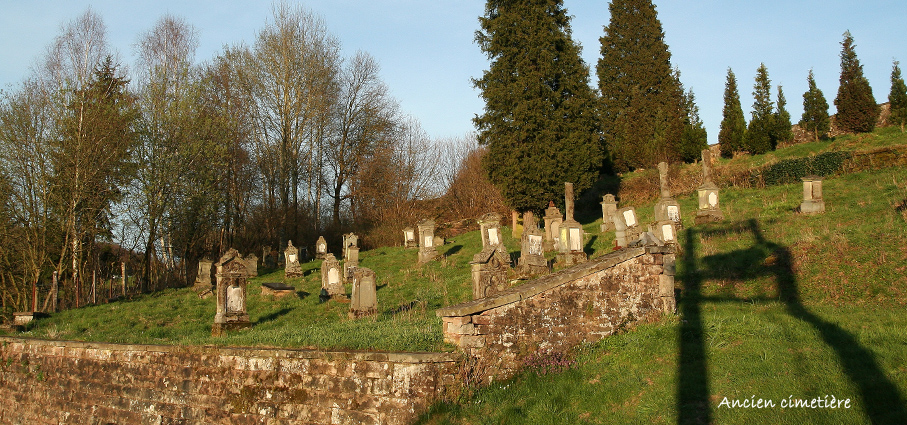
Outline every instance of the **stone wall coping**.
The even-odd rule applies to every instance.
[[[390,352],[346,350],[332,350],[254,347],[223,347],[210,345],[200,346],[152,345],[89,342],[61,340],[48,340],[33,338],[0,336],[0,344],[14,344],[18,343],[34,346],[61,347],[128,352],[191,353],[206,353],[230,356],[301,359],[317,359],[403,363],[450,363],[459,361],[460,356],[454,353],[422,352]]]
[[[625,248],[568,268],[560,271],[508,289],[492,296],[438,309],[435,314],[439,317],[459,317],[471,315],[529,298],[540,293],[614,266],[623,262],[640,256],[651,250],[643,247]]]

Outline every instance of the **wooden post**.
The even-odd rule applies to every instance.
[[[55,269],[52,276],[52,289],[53,293],[52,304],[52,311],[55,312],[57,311],[58,289],[58,273]]]
[[[33,313],[37,311],[37,279],[33,282],[32,295],[32,303],[31,310]]]
[[[126,266],[125,262],[121,262],[121,274],[122,290],[122,294],[124,298],[126,295]]]
[[[91,294],[92,304],[97,304],[96,283],[96,270],[93,270],[92,275],[92,283]]]

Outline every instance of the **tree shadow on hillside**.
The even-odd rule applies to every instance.
[[[816,315],[804,306],[800,297],[791,253],[786,247],[767,241],[762,234],[758,221],[749,220],[740,222],[687,229],[683,274],[678,276],[685,285],[678,307],[683,319],[680,328],[677,398],[678,424],[712,423],[705,335],[701,304],[705,302],[744,302],[752,300],[730,297],[725,294],[719,297],[703,296],[702,283],[707,279],[747,280],[761,276],[774,276],[777,285],[778,301],[783,302],[789,315],[810,325],[836,354],[845,374],[858,390],[860,399],[872,424],[907,423],[907,409],[904,397],[882,369],[871,350],[862,346],[854,336],[839,326]],[[723,233],[750,233],[754,241],[753,245],[745,249],[697,258],[696,251],[698,235],[712,236]]]

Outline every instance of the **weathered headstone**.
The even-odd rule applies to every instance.
[[[682,229],[682,223],[679,203],[671,197],[668,180],[668,163],[662,162],[658,164],[660,184],[660,197],[655,206],[655,218],[656,222],[668,220],[675,222],[675,228]]]
[[[289,279],[304,276],[299,261],[298,249],[293,245],[291,240],[289,240],[288,245],[284,252],[285,266],[285,277]]]
[[[563,216],[559,210],[554,204],[553,201],[549,201],[549,205],[545,212],[544,220],[545,232],[545,238],[544,247],[545,251],[551,251],[557,249],[560,232],[559,228],[561,223],[563,222]]]
[[[718,193],[719,187],[712,181],[711,174],[711,152],[707,149],[702,150],[703,182],[701,186],[697,189],[699,208],[694,221],[697,224],[722,221],[724,218],[723,213],[720,208]]]
[[[825,205],[822,192],[822,186],[823,178],[820,176],[808,176],[802,178],[803,186],[803,200],[800,205],[799,212],[805,214],[817,214],[825,212]]]
[[[346,257],[343,265],[344,269],[344,273],[345,279],[349,280],[353,279],[355,270],[358,268],[359,254],[359,246],[348,246],[346,252]]]
[[[612,216],[615,227],[615,235],[618,247],[627,247],[631,243],[639,239],[642,232],[634,207],[626,207],[617,210]]]
[[[216,294],[217,302],[216,313],[212,330],[212,336],[221,336],[227,331],[252,327],[246,307],[247,274],[246,263],[235,249],[230,248],[221,258],[216,265]]]
[[[523,217],[524,227],[524,231],[521,240],[521,253],[517,270],[521,277],[527,277],[546,273],[549,271],[547,260],[544,256],[544,251],[543,244],[544,236],[541,230],[539,229],[531,212],[526,212]]]
[[[558,262],[565,265],[579,264],[588,260],[587,254],[583,251],[584,243],[584,232],[580,223],[574,220],[574,201],[573,184],[568,182],[565,185],[565,199],[566,219],[560,224],[559,251],[557,255]]]
[[[347,259],[348,255],[347,250],[350,247],[358,247],[358,237],[353,233],[343,234],[343,259]]]
[[[671,220],[662,220],[652,224],[649,227],[649,231],[653,234],[660,240],[666,244],[677,244],[677,230],[676,223]]]
[[[419,244],[416,235],[416,231],[412,227],[408,227],[403,229],[404,241],[404,248],[418,248]]]
[[[340,263],[336,259],[333,254],[328,253],[325,258],[322,264],[321,269],[322,284],[321,295],[322,300],[333,299],[345,299],[346,297],[343,281]]]
[[[610,194],[603,195],[603,201],[601,202],[602,208],[602,223],[600,227],[601,232],[611,231],[615,230],[612,218],[611,217],[613,213],[617,210],[617,203],[614,195]]]
[[[348,314],[350,318],[356,318],[373,315],[377,314],[377,292],[375,274],[371,269],[365,268],[357,268],[353,274],[350,310]]]
[[[212,264],[213,262],[209,258],[199,260],[198,266],[198,273],[192,290],[201,298],[205,298],[211,296],[214,290],[214,286],[211,280]]]
[[[434,260],[438,253],[435,247],[435,238],[434,233],[436,225],[434,221],[430,219],[426,219],[418,224],[420,248],[419,246],[418,261],[420,263],[424,263]]]
[[[480,227],[480,232],[482,240],[483,249],[489,248],[493,248],[503,252],[506,252],[503,242],[503,236],[500,223],[501,217],[498,213],[487,213],[478,219],[477,221]]]
[[[325,259],[328,252],[327,247],[326,241],[323,236],[319,236],[318,241],[317,239],[315,248],[316,252],[316,259]]]
[[[510,269],[510,260],[509,255],[502,253],[493,247],[489,247],[474,256],[471,265],[472,277],[473,299],[478,299],[493,295],[504,290],[508,287],[507,275]]]
[[[258,275],[257,268],[258,270],[258,257],[253,253],[246,256],[244,260],[246,263],[247,269],[248,274],[249,272],[249,277],[257,277]]]

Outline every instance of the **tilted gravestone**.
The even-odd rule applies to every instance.
[[[316,256],[317,259],[325,259],[327,254],[327,246],[326,241],[323,236],[319,236],[315,246]]]
[[[212,336],[221,336],[227,331],[252,327],[246,307],[247,276],[246,263],[235,249],[230,248],[221,258],[216,266],[216,291],[217,305],[212,332]]]
[[[800,205],[799,212],[803,214],[817,214],[825,212],[825,205],[822,192],[822,184],[823,178],[819,176],[808,176],[802,178],[803,186],[803,200]]]
[[[602,208],[602,223],[600,227],[601,232],[611,231],[615,230],[612,218],[611,217],[613,213],[617,210],[617,202],[614,195],[610,194],[603,195],[603,201],[601,202]]]
[[[563,216],[559,210],[554,204],[553,201],[549,201],[549,205],[545,212],[544,220],[545,232],[545,236],[544,247],[545,251],[557,250],[557,246],[560,233],[559,230],[560,225],[563,221]]]
[[[677,229],[682,229],[682,224],[679,203],[672,197],[669,189],[668,176],[668,164],[664,162],[658,164],[660,187],[660,197],[654,208],[656,222],[669,220],[674,222]]]
[[[416,235],[416,231],[412,227],[408,227],[403,229],[404,241],[404,248],[418,248],[419,244]]]
[[[549,270],[547,260],[544,255],[543,241],[544,236],[541,230],[539,229],[531,212],[526,212],[523,217],[524,227],[524,231],[521,240],[521,252],[517,270],[521,277],[527,277],[547,273]]]
[[[250,277],[257,277],[258,275],[257,268],[258,270],[258,257],[253,253],[246,256],[244,260],[246,263],[249,278]]]
[[[436,225],[434,221],[430,219],[426,219],[418,224],[420,246],[418,256],[418,262],[421,264],[435,259],[438,253],[435,247],[435,238],[434,233]]]
[[[299,261],[298,249],[293,245],[291,240],[289,240],[288,245],[284,252],[285,265],[285,277],[289,279],[304,276]]]
[[[557,255],[558,262],[565,265],[572,265],[581,263],[587,261],[588,257],[584,250],[584,232],[580,223],[574,220],[574,201],[573,184],[569,182],[565,184],[565,195],[566,219],[560,224],[559,251]]]
[[[214,286],[211,280],[212,264],[211,260],[206,258],[199,260],[198,267],[198,273],[192,290],[201,298],[206,298],[212,295],[214,290]]]
[[[617,210],[612,216],[615,227],[615,236],[618,247],[627,247],[629,244],[638,240],[642,232],[635,212],[635,208],[631,207],[626,207]]]
[[[719,187],[712,181],[711,174],[711,152],[707,149],[702,150],[703,182],[701,186],[697,189],[699,209],[694,220],[696,224],[701,224],[711,222],[716,222],[724,220],[724,215],[720,208],[718,195]]]
[[[356,318],[373,315],[377,315],[377,291],[375,274],[371,269],[365,268],[357,268],[353,274],[349,316],[351,318]]]
[[[346,298],[341,266],[333,254],[327,253],[321,267],[322,287],[320,296],[322,300],[333,299],[338,299],[342,300]]]

